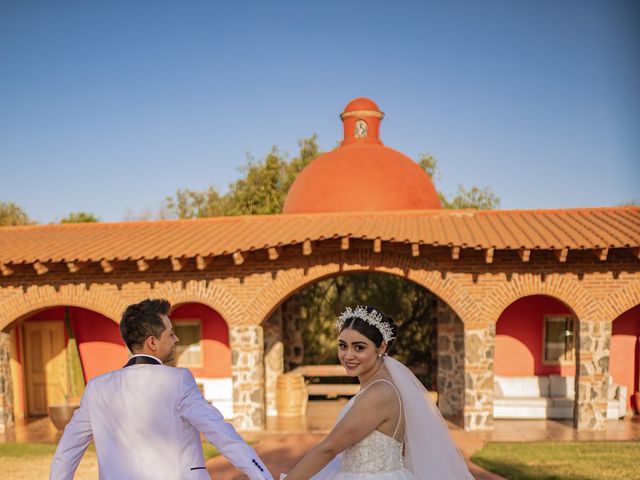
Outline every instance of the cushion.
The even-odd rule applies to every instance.
[[[525,407],[536,408],[544,408],[551,407],[553,400],[547,397],[528,397],[515,398],[511,397],[507,398],[494,399],[494,407],[511,408],[521,408]]]
[[[502,376],[496,375],[494,381],[498,383],[504,397],[515,398],[548,397],[549,393],[549,379],[545,376]]]
[[[550,396],[553,398],[564,398],[575,399],[575,376],[571,376],[549,375],[550,387]]]

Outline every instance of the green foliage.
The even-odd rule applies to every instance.
[[[169,215],[177,218],[184,219],[210,217],[224,215],[224,209],[222,199],[214,187],[209,187],[206,191],[200,192],[187,189],[179,189],[176,193],[175,197],[167,196],[165,200],[165,208]]]
[[[205,461],[209,459],[219,455],[219,451],[218,450],[215,446],[208,442],[202,442],[203,453]]]
[[[454,209],[468,209],[489,210],[497,208],[500,206],[500,198],[488,187],[480,188],[475,186],[468,189],[461,185],[459,185],[457,193],[450,199],[445,199],[443,203],[443,208]]]
[[[640,458],[640,442],[547,442],[517,443],[489,443],[470,458],[475,464],[511,480],[550,480],[563,479],[586,480],[609,480],[629,478],[637,478],[638,458]]]
[[[32,457],[43,457],[50,462],[51,458],[55,452],[57,446],[55,443],[51,444],[45,443],[27,443],[8,442],[4,443],[0,443],[0,457],[12,457],[16,458],[31,457],[29,460],[35,459]],[[95,448],[92,442],[88,448],[89,452],[95,453]]]
[[[64,224],[69,223],[89,223],[100,222],[99,218],[92,213],[80,211],[78,212],[73,212],[68,215],[62,219],[60,223]]]
[[[419,166],[429,175],[433,182],[439,181],[441,177],[437,161],[432,155],[428,154],[421,154],[420,158],[418,162]]]
[[[274,146],[270,153],[262,160],[258,162],[251,160],[242,169],[244,176],[230,186],[228,197],[228,207],[227,214],[234,215],[276,214],[281,212],[284,201],[286,195],[289,163]]]
[[[422,379],[429,388],[434,377],[435,359],[431,354],[436,351],[435,325],[432,319],[432,306],[435,297],[426,289],[402,278],[387,274],[371,273],[361,273],[336,277],[320,281],[307,287],[300,292],[302,300],[302,323],[305,327],[303,338],[305,349],[305,364],[314,364],[337,363],[336,333],[333,326],[336,318],[346,306],[365,304],[375,307],[393,317],[399,327],[398,337],[392,346],[391,353],[398,359],[408,365],[426,367],[428,373]]]
[[[13,202],[0,202],[0,226],[8,226],[27,225],[33,223],[22,208]]]

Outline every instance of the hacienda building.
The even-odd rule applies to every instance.
[[[399,276],[424,287],[437,296],[437,384],[441,411],[459,420],[467,430],[491,429],[496,418],[572,418],[576,429],[597,430],[633,411],[640,389],[640,207],[502,211],[444,210],[430,179],[414,161],[381,143],[379,129],[383,114],[373,101],[362,98],[351,101],[343,111],[344,139],[340,146],[310,162],[291,187],[282,215],[208,218],[192,220],[0,227],[0,430],[11,428],[14,418],[46,415],[48,405],[65,401],[68,394],[67,348],[71,334],[76,341],[85,381],[123,365],[128,355],[119,335],[118,323],[125,306],[148,297],[166,297],[173,305],[171,316],[181,341],[178,364],[192,370],[204,393],[240,430],[262,430],[267,416],[275,412],[275,381],[284,370],[285,358],[299,353],[300,331],[295,292],[320,279],[357,272],[376,272]]]

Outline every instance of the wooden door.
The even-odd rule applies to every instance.
[[[23,326],[24,340],[27,404],[28,416],[46,415],[48,404],[64,403],[66,394],[69,388],[65,342],[64,321],[45,321],[43,322],[25,322]]]

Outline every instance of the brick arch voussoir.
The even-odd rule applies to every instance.
[[[277,276],[260,290],[246,310],[248,318],[252,319],[252,323],[259,323],[266,319],[277,306],[296,291],[310,284],[323,279],[347,273],[364,272],[386,273],[404,278],[424,287],[444,301],[464,320],[473,320],[479,317],[479,310],[471,299],[466,288],[448,276],[443,280],[441,273],[433,270],[425,259],[390,254],[385,257],[383,253],[376,256],[364,254],[352,255],[345,260],[338,254],[329,254],[313,257],[313,261],[308,261],[306,265],[297,265],[285,270],[279,270]],[[341,262],[349,263],[348,267],[341,269]],[[394,265],[391,269],[388,264]]]
[[[603,309],[604,319],[612,322],[622,314],[628,310],[640,304],[640,281],[635,281],[622,288],[620,288],[607,297],[603,303],[604,307]]]
[[[47,308],[62,306],[69,306],[83,308],[97,312],[117,323],[125,306],[115,293],[103,288],[97,289],[88,289],[83,285],[66,285],[56,288],[48,285],[27,287],[26,292],[18,288],[14,295],[4,300],[0,306],[0,331],[12,323],[30,313]]]
[[[522,298],[534,295],[543,295],[555,298],[568,306],[576,315],[578,319],[583,321],[602,320],[598,306],[588,291],[577,280],[564,275],[549,275],[544,281],[538,276],[515,276],[493,290],[491,294],[485,298],[482,309],[484,317],[496,323],[504,310],[514,302]]]
[[[239,301],[226,288],[206,282],[205,280],[193,280],[182,284],[182,282],[168,282],[156,285],[155,290],[156,296],[165,298],[174,306],[179,304],[194,303],[199,303],[208,306],[220,314],[226,322],[228,326],[233,326],[246,323],[243,319],[243,309]]]

